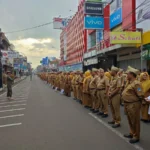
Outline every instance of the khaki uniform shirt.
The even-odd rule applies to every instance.
[[[122,94],[122,99],[123,97],[124,102],[130,102],[128,103],[133,102],[139,101],[143,96],[144,98],[144,94],[142,90],[141,83],[139,81],[135,80],[136,81],[131,82],[126,85],[125,89]]]
[[[110,85],[109,92],[111,93],[115,90],[117,89],[115,88],[121,88],[121,78],[119,77],[112,77],[111,82],[110,80]],[[120,92],[119,90],[118,94]]]
[[[97,89],[101,89],[99,90],[104,89],[109,86],[109,79],[105,76],[101,78],[98,78],[97,85]]]
[[[98,76],[94,76],[96,77],[92,77],[91,81],[89,85],[89,88],[92,89],[96,89],[97,87]]]

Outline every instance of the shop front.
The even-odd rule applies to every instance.
[[[76,64],[68,65],[64,66],[60,66],[59,69],[59,71],[67,72],[74,71],[83,71],[83,64],[82,63],[78,63]]]
[[[146,62],[147,68],[147,70],[150,70],[150,44],[146,44],[148,45],[145,45],[142,53],[142,60]]]

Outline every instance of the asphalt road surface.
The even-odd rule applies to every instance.
[[[6,98],[6,94],[0,95],[0,150],[137,150],[135,149],[142,150],[149,150],[150,144],[149,140],[150,138],[150,124],[142,124],[142,131],[141,140],[139,144],[132,145],[122,136],[124,133],[128,133],[128,126],[127,121],[122,109],[122,126],[117,129],[112,129],[106,122],[111,118],[103,119],[93,114],[71,98],[63,96],[56,92],[48,85],[35,76],[32,81],[28,78],[16,86],[13,90],[15,100],[9,102]]]

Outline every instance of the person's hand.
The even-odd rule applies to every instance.
[[[111,97],[111,93],[108,93],[107,96],[110,97]]]

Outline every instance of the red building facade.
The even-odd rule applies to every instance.
[[[86,32],[84,29],[84,1],[83,1],[79,4],[78,9],[78,10],[71,20],[68,24],[67,26],[62,32],[60,36],[60,54],[61,62],[60,64],[61,66],[66,65],[71,65],[75,64],[80,63],[83,61],[83,55],[87,48],[87,39]],[[66,48],[65,45],[65,40],[66,42]]]

